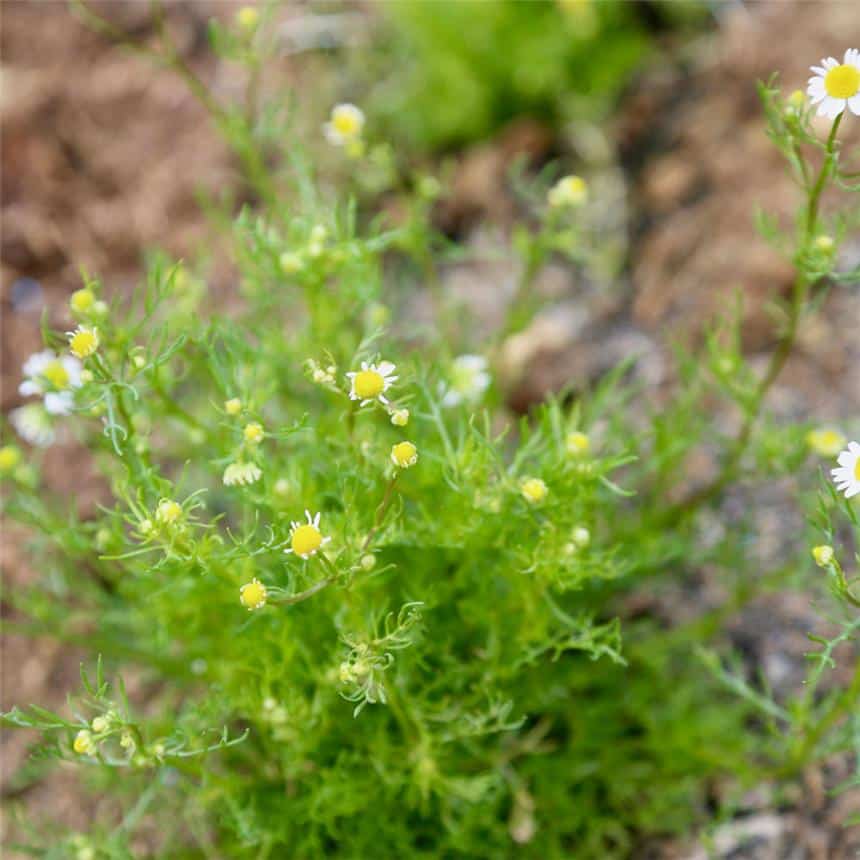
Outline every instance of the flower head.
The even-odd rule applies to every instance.
[[[522,495],[529,503],[534,504],[539,503],[545,499],[548,493],[548,488],[544,481],[538,478],[528,478],[521,483],[520,488]]]
[[[575,175],[568,175],[558,180],[548,193],[547,199],[550,206],[555,209],[564,208],[575,208],[585,203],[588,196],[588,187],[584,179]]]
[[[833,547],[826,545],[820,545],[813,548],[811,552],[816,564],[820,567],[827,567],[832,561],[834,557],[834,552]]]
[[[809,448],[815,453],[823,457],[836,457],[846,444],[846,438],[839,432],[833,429],[827,428],[818,428],[807,432],[805,440]]]
[[[262,425],[257,422],[251,422],[246,425],[243,430],[243,436],[247,444],[256,445],[261,443],[265,435]]]
[[[851,498],[860,493],[860,443],[853,441],[848,444],[847,449],[841,452],[837,459],[839,466],[830,471],[839,491],[843,492],[846,498]]]
[[[163,525],[175,525],[182,517],[184,512],[182,506],[176,501],[169,499],[161,499],[158,504],[155,513],[156,520]]]
[[[404,408],[399,409],[393,409],[390,413],[390,420],[393,425],[402,427],[407,425],[410,417],[410,413],[408,409]]]
[[[418,457],[418,452],[416,447],[411,441],[403,441],[392,446],[390,457],[394,465],[402,469],[409,468],[417,463]]]
[[[267,598],[267,590],[264,584],[254,577],[251,581],[243,585],[240,589],[240,602],[250,611],[261,608],[266,604]]]
[[[285,551],[289,554],[293,553],[303,559],[307,559],[314,555],[324,545],[330,541],[330,537],[324,537],[319,528],[320,512],[313,516],[306,510],[307,523],[291,522],[290,541],[290,547]]]
[[[82,288],[72,293],[70,300],[70,307],[73,312],[79,314],[85,314],[92,310],[96,300],[94,293],[89,288]]]
[[[806,104],[806,96],[803,91],[799,89],[796,89],[791,92],[786,101],[789,108],[796,112],[802,111]]]
[[[29,444],[41,447],[47,447],[54,443],[56,435],[52,417],[41,403],[30,403],[12,410],[9,416],[10,422],[20,437]]]
[[[591,538],[589,530],[583,526],[576,526],[571,533],[571,538],[574,544],[578,548],[583,549],[589,545]]]
[[[70,356],[58,356],[50,349],[31,355],[23,365],[22,371],[25,378],[19,387],[19,393],[24,396],[43,395],[45,408],[50,414],[68,414],[74,406],[73,390],[81,385],[81,363],[77,358]]]
[[[231,398],[224,402],[223,406],[226,413],[231,416],[235,416],[239,414],[242,408],[242,401],[238,398]]]
[[[396,368],[392,362],[382,361],[378,365],[362,362],[360,371],[350,372],[346,374],[351,384],[350,399],[360,401],[362,406],[377,400],[384,404],[389,403],[383,394],[398,377],[392,374]]]
[[[255,483],[262,475],[262,471],[255,463],[249,462],[237,462],[228,465],[223,474],[223,483],[227,486],[239,485],[243,486]]]
[[[343,146],[360,139],[363,130],[365,119],[363,112],[353,104],[343,103],[335,106],[331,113],[330,120],[324,126],[324,134],[329,143],[339,146]]]
[[[860,51],[856,49],[847,49],[841,64],[833,57],[823,59],[820,66],[812,66],[813,76],[809,79],[807,92],[813,104],[817,104],[818,115],[834,119],[847,108],[854,114],[860,116]]]
[[[813,245],[815,249],[823,254],[831,254],[835,247],[835,241],[830,235],[822,234],[816,237],[813,242]]]
[[[74,356],[80,359],[84,359],[92,355],[97,351],[100,342],[97,328],[85,326],[79,326],[75,331],[66,333],[69,340],[69,346],[70,350]]]
[[[245,31],[251,31],[255,29],[259,21],[259,12],[254,6],[243,6],[237,12],[235,17],[238,27]]]
[[[569,454],[576,456],[581,456],[586,454],[590,448],[590,439],[588,435],[579,431],[575,431],[568,434],[565,441],[566,448]]]
[[[77,733],[73,742],[73,748],[76,753],[80,755],[93,755],[96,749],[96,746],[93,740],[92,734],[89,730],[83,729]]]
[[[21,454],[20,449],[12,445],[7,445],[0,448],[0,473],[7,473],[12,471],[19,463],[21,459]]]
[[[280,265],[283,272],[288,275],[298,273],[303,267],[303,263],[302,259],[298,254],[291,252],[283,252],[279,259]]]
[[[491,377],[487,370],[488,364],[485,357],[478,355],[462,355],[453,360],[448,386],[443,386],[442,406],[452,407],[464,402],[474,403],[479,400],[491,383]]]

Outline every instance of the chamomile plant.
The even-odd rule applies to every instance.
[[[742,358],[734,322],[714,327],[701,354],[680,357],[678,391],[651,415],[622,364],[587,391],[563,392],[518,419],[507,409],[499,359],[534,311],[533,281],[549,258],[582,265],[596,236],[578,227],[594,200],[585,181],[571,175],[534,195],[540,202],[517,234],[523,275],[502,330],[487,341],[445,339],[434,326],[409,338],[403,290],[424,290],[429,253],[444,247],[425,216],[391,227],[326,184],[296,140],[272,150],[276,108],[250,123],[247,110],[198,93],[239,155],[255,197],[215,238],[231,256],[241,303],[224,314],[207,301],[204,269],[155,255],[133,296],[113,295],[93,276],[70,299],[73,333],[48,332],[45,347],[25,364],[21,393],[31,400],[12,413],[0,455],[5,515],[26,530],[39,579],[6,592],[23,632],[52,635],[84,651],[98,675],[66,709],[14,708],[3,720],[41,733],[40,754],[97,776],[94,787],[114,800],[86,835],[42,819],[27,845],[34,852],[85,846],[93,857],[130,857],[128,846],[145,844],[148,857],[375,857],[635,857],[641,839],[688,831],[706,820],[714,779],[750,786],[767,771],[788,779],[824,749],[831,730],[841,731],[855,683],[822,709],[813,697],[782,768],[778,741],[760,742],[759,698],[727,680],[718,656],[708,674],[693,654],[717,635],[727,607],[702,610],[678,624],[634,609],[657,583],[687,582],[705,567],[725,572],[728,608],[750,598],[759,569],[748,556],[751,520],[726,526],[717,541],[704,536],[728,491],[773,480],[773,467],[816,474],[810,456],[834,456],[838,428],[779,427],[766,415],[766,396],[825,287],[857,276],[837,269],[835,253],[853,209],[825,221],[818,204],[828,185],[851,186],[840,160],[837,114],[825,143],[812,130],[809,107],[763,92],[774,140],[788,156],[801,185],[798,224],[772,236],[795,262],[797,275],[770,364],[761,375]],[[61,442],[87,450],[101,476],[101,502],[84,517],[67,495],[51,494],[39,446]],[[239,15],[230,34],[216,27],[214,39],[253,76],[266,38],[264,13]],[[371,142],[373,119],[346,102],[335,107],[320,133],[336,150]],[[849,557],[824,518],[816,556],[850,612],[855,597]],[[736,407],[742,422],[727,439],[703,417],[720,397]],[[691,486],[688,464],[701,449],[721,454],[711,476]],[[856,525],[856,511],[843,499],[840,510]],[[135,694],[123,692],[125,675],[135,677]],[[851,471],[851,446],[837,467]]]

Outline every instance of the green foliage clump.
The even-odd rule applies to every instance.
[[[592,117],[606,110],[653,47],[637,4],[572,0],[521,3],[510,0],[476,3],[441,2],[427,3],[413,0],[386,5],[381,9],[390,23],[388,68],[397,69],[396,82],[381,87],[377,114],[388,119],[393,129],[404,134],[414,147],[435,148],[481,139],[521,115],[536,116],[554,124],[572,117]],[[673,4],[657,7],[671,19],[680,9]],[[685,4],[684,11],[695,19],[697,4]]]
[[[811,760],[857,741],[843,720],[856,701],[859,681],[821,696],[815,692],[825,670],[857,635],[856,598],[837,552],[822,555],[842,614],[838,637],[821,642],[808,688],[793,702],[777,702],[711,647],[724,619],[761,587],[779,587],[788,557],[766,578],[748,554],[752,521],[726,523],[719,540],[708,540],[702,521],[732,486],[769,483],[780,468],[807,472],[809,493],[816,487],[802,427],[776,427],[763,419],[765,397],[794,344],[801,321],[836,275],[817,201],[826,185],[841,181],[836,121],[826,145],[812,135],[808,112],[763,89],[775,139],[793,158],[804,198],[796,226],[771,235],[791,249],[798,281],[781,313],[780,341],[763,376],[744,362],[734,320],[713,327],[701,355],[680,355],[678,391],[661,409],[647,409],[622,364],[589,392],[567,392],[518,421],[505,409],[500,340],[476,343],[467,324],[416,333],[402,324],[408,296],[432,278],[446,249],[429,222],[428,182],[416,176],[405,221],[393,226],[358,212],[353,200],[331,193],[291,141],[289,158],[270,159],[273,125],[257,126],[247,106],[207,105],[239,155],[259,199],[232,219],[216,218],[236,271],[231,313],[213,310],[203,268],[155,256],[133,297],[111,296],[94,277],[71,300],[78,338],[46,332],[48,350],[28,372],[37,400],[11,420],[20,433],[43,446],[58,434],[74,434],[103,475],[105,499],[88,518],[43,487],[38,446],[24,457],[16,445],[0,450],[5,514],[27,527],[41,580],[7,595],[33,634],[50,633],[88,650],[98,670],[64,717],[37,706],[11,710],[5,724],[40,730],[39,767],[23,770],[12,784],[22,788],[52,760],[72,761],[94,790],[114,797],[122,813],[97,820],[88,834],[65,834],[45,823],[26,845],[37,856],[132,857],[210,857],[634,857],[647,841],[703,825],[715,783],[739,790],[763,778],[790,778]],[[587,269],[594,252],[586,185],[564,180],[537,201],[517,240],[523,274],[501,336],[518,335],[534,313],[533,279],[550,258]],[[723,575],[727,604],[671,624],[636,616],[627,603],[669,579],[685,582],[706,565]],[[828,543],[838,543],[833,520],[841,509],[856,530],[856,511],[831,489],[811,516]],[[706,445],[722,454],[715,476],[695,488],[683,480],[690,456]],[[703,416],[714,400],[731,403],[742,417],[738,432],[726,439]],[[106,676],[133,673],[147,695],[132,699]],[[463,313],[435,289],[440,325]],[[259,23],[246,17],[238,39],[250,39]]]

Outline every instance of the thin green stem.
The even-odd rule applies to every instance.
[[[785,366],[795,346],[800,322],[811,286],[804,272],[798,272],[793,289],[787,323],[763,375],[756,386],[755,392],[740,429],[718,474],[713,480],[680,502],[662,511],[656,521],[661,525],[668,525],[717,497],[735,479],[761,414],[766,396]],[[820,199],[831,174],[836,155],[836,136],[843,115],[841,112],[834,121],[825,148],[825,157],[811,190],[805,213],[802,244],[806,245],[816,234],[818,226]]]
[[[367,535],[361,547],[362,552],[366,551],[381,526],[382,522],[393,497],[393,492],[400,472],[395,472],[387,486],[383,499],[377,509],[373,526]]]

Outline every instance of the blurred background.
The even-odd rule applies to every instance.
[[[744,295],[745,345],[751,355],[766,357],[773,336],[766,298],[789,287],[792,270],[754,231],[754,214],[759,207],[787,220],[798,201],[778,153],[767,139],[755,83],[778,71],[784,92],[805,86],[809,64],[860,44],[857,2],[606,2],[572,1],[283,3],[273,15],[277,59],[262,71],[260,87],[286,87],[296,114],[295,131],[309,151],[330,159],[320,128],[332,105],[347,100],[362,106],[378,145],[380,172],[393,161],[419,165],[443,179],[445,192],[432,214],[437,229],[470,251],[470,261],[444,267],[441,285],[478,311],[492,330],[497,297],[515,277],[512,228],[521,208],[518,177],[533,177],[553,166],[587,176],[610,248],[598,282],[575,282],[567,269],[548,267],[537,286],[548,307],[510,346],[510,408],[522,412],[546,393],[568,385],[586,386],[624,357],[638,355],[637,372],[657,397],[671,382],[672,343],[690,338],[739,291]],[[65,331],[67,296],[80,285],[80,267],[99,276],[111,291],[133,290],[146,254],[157,247],[178,258],[209,260],[211,295],[229,305],[233,273],[225,255],[207,243],[212,234],[200,195],[232,195],[237,205],[252,199],[227,148],[183,81],[90,29],[64,3],[3,1],[2,16],[2,409],[17,406],[21,362],[40,346],[40,318]],[[860,300],[856,288],[834,292],[805,330],[800,348],[771,396],[774,410],[793,419],[839,422],[860,410]],[[748,814],[724,834],[722,857],[848,858],[852,836],[837,824],[860,802],[847,793],[834,801],[822,789],[840,774],[813,773],[794,799],[752,798]],[[754,603],[735,623],[736,647],[764,666],[773,687],[798,683],[810,620],[806,597],[786,591]],[[36,642],[6,634],[3,643],[2,707],[32,702],[58,706],[78,670],[78,655],[51,641]],[[240,4],[187,1],[166,4],[167,23],[179,51],[198,76],[223,97],[240,96],[247,83],[233,65],[210,50],[209,21],[232,21]],[[52,448],[44,475],[54,488],[76,496],[83,514],[99,500],[100,484],[74,445]],[[28,789],[27,806],[82,827],[91,811],[81,807],[70,777],[62,772]],[[91,6],[138,41],[156,37],[150,3],[113,1]],[[5,531],[1,557],[7,589],[29,577],[26,546]],[[401,200],[370,170],[362,198],[396,222]],[[28,737],[7,733],[2,742],[3,768],[8,774],[24,761]],[[764,556],[777,537],[784,513],[776,498],[759,528]],[[636,610],[677,614],[691,595],[666,593]],[[420,290],[404,304],[408,318],[426,322],[428,298]],[[860,242],[856,236],[842,248],[846,268],[860,263]],[[666,845],[661,857],[701,857],[690,846]],[[860,121],[850,117],[845,140],[856,146]]]

